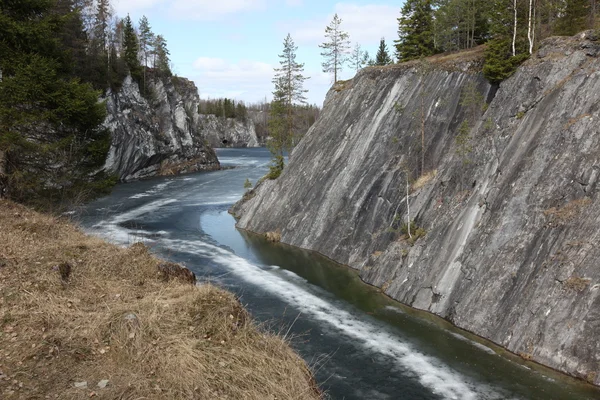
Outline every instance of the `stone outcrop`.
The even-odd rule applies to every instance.
[[[105,169],[118,175],[120,180],[127,181],[146,177],[218,169],[219,163],[213,149],[206,142],[198,128],[199,118],[198,110],[199,98],[196,86],[189,80],[177,77],[152,80],[150,87],[150,93],[145,97],[141,95],[138,85],[128,76],[118,92],[109,91],[106,99],[108,115],[104,125],[112,132],[112,143],[106,163]]]
[[[430,311],[519,355],[600,385],[600,221],[600,42],[590,32],[573,38],[551,38],[542,43],[541,50],[498,87],[491,86],[478,71],[478,60],[457,60],[457,55],[430,59],[431,69],[414,62],[393,67],[364,69],[352,80],[338,84],[329,92],[320,118],[296,148],[282,175],[275,181],[265,180],[255,191],[255,196],[233,208],[240,228],[261,233],[279,231],[282,242],[316,251],[358,270],[363,280],[379,287],[391,297],[416,308]],[[401,222],[407,219],[406,169],[422,176],[408,191],[409,214],[425,235],[410,241],[401,231]],[[420,171],[421,115],[425,116],[425,171]],[[455,140],[467,122],[472,129],[460,140]],[[464,100],[474,94],[475,103]]]
[[[259,141],[256,135],[254,121],[250,118],[242,120],[231,118],[218,117],[214,115],[200,115],[199,122],[199,130],[213,148],[234,147],[259,147]]]

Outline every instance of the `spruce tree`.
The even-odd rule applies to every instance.
[[[139,83],[142,81],[142,72],[138,56],[139,47],[138,43],[138,39],[133,26],[130,16],[128,14],[124,21],[124,31],[123,33],[124,37],[123,41],[124,51],[124,57],[125,63],[133,79]]]
[[[146,87],[146,72],[148,64],[148,60],[151,54],[152,50],[152,45],[155,39],[155,36],[151,29],[149,22],[146,16],[142,16],[139,23],[139,45],[141,57],[142,66],[143,70],[143,86]]]
[[[485,54],[485,61],[483,72],[487,79],[492,82],[499,82],[511,76],[519,65],[529,56],[528,51],[524,18],[527,14],[524,8],[519,8],[519,3],[511,0],[493,0],[490,10],[490,32],[492,39],[488,42]],[[513,6],[517,3],[517,9]]]
[[[429,56],[435,53],[433,12],[431,0],[406,0],[401,12],[401,16],[398,20],[399,26],[398,31],[399,39],[395,41],[396,53],[398,61],[406,61],[423,57]]]
[[[171,76],[172,74],[170,67],[169,51],[167,47],[167,43],[165,38],[161,35],[157,35],[154,44],[154,57],[155,55],[154,68],[163,76]]]
[[[90,191],[102,184],[104,177],[95,173],[105,161],[111,137],[101,126],[106,112],[104,104],[98,102],[99,93],[73,76],[69,65],[68,48],[61,41],[66,16],[51,8],[52,2],[45,0],[29,0],[25,2],[0,2],[0,70],[2,74],[0,81],[0,182],[0,191],[17,200],[40,206],[70,198],[80,191]]]
[[[341,72],[343,66],[346,62],[350,47],[349,35],[341,29],[342,20],[335,14],[333,19],[329,26],[326,27],[325,32],[326,41],[318,46],[324,50],[321,54],[325,59],[322,64],[323,72],[328,73],[333,73],[334,79],[334,84],[338,79],[338,72]]]
[[[380,43],[377,54],[376,55],[375,65],[382,66],[388,65],[393,63],[393,61],[389,55],[387,48],[387,46],[384,38],[381,38]]]
[[[305,95],[306,91],[303,86],[305,80],[310,78],[303,76],[304,64],[296,62],[296,55],[297,47],[289,33],[284,40],[283,53],[279,55],[280,61],[280,67],[274,69],[275,75],[273,82],[275,89],[273,93],[274,97],[271,109],[271,137],[273,138],[269,143],[269,148],[275,157],[283,155],[283,151],[290,151],[297,140],[295,138],[295,104],[306,104],[306,99]]]

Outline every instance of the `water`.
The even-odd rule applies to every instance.
[[[227,213],[228,208],[242,196],[244,182],[248,177],[253,183],[266,173],[270,157],[265,149],[222,149],[217,152],[223,166],[236,167],[220,171],[148,180],[117,186],[112,194],[87,206],[81,216],[82,225],[89,231],[122,245],[143,241],[162,257],[185,264],[202,280],[209,281],[236,293],[257,320],[265,322],[274,330],[293,338],[292,344],[313,368],[320,385],[331,399],[599,399],[600,395],[595,389],[523,362],[510,361],[492,348],[433,317],[402,306],[361,282],[356,273],[319,255],[280,244],[269,243],[259,236],[236,231],[234,219]]]

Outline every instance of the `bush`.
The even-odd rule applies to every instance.
[[[284,160],[283,156],[279,155],[273,158],[271,162],[272,163],[269,167],[269,173],[266,175],[268,179],[273,180],[277,179],[281,174],[283,170],[284,166]]]
[[[420,238],[426,236],[426,230],[422,228],[417,226],[413,220],[409,223],[411,224],[403,223],[401,227],[401,232],[405,235],[405,239],[412,245]],[[410,236],[409,233],[409,228],[410,230]]]

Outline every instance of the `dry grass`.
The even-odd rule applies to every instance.
[[[430,171],[426,172],[420,176],[419,177],[411,186],[412,192],[416,191],[422,188],[431,181],[437,176],[437,170],[432,170],[434,171]]]
[[[275,243],[277,243],[281,241],[281,234],[279,230],[275,231],[265,233],[265,238],[269,241]]]
[[[233,295],[210,285],[194,286],[175,280],[164,282],[156,269],[159,263],[141,243],[124,249],[85,235],[64,220],[38,214],[13,203],[0,200],[0,352],[0,398],[39,399],[47,398],[80,399],[95,397],[109,399],[317,399],[320,395],[311,374],[303,360],[280,338],[260,331]],[[63,263],[71,265],[69,277],[64,280],[65,270]],[[87,388],[75,388],[75,382],[87,382]],[[96,386],[101,380],[109,380],[105,389]]]
[[[544,215],[549,218],[551,223],[562,225],[567,223],[571,221],[580,214],[580,212],[593,202],[589,197],[584,197],[584,198],[573,200],[561,207],[555,207],[548,209],[544,211]]]
[[[564,282],[564,284],[565,288],[578,292],[583,292],[590,285],[591,281],[591,279],[584,278],[573,276],[569,278]]]

